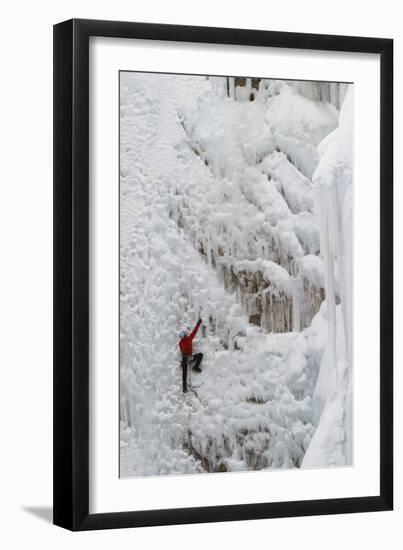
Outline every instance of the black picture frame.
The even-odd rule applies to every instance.
[[[393,39],[319,35],[281,32],[72,19],[54,26],[54,523],[70,530],[83,530],[194,523],[391,510],[393,506]],[[89,513],[89,227],[89,42],[91,36],[286,48],[380,54],[381,117],[380,130],[380,240],[381,244],[380,273],[381,288],[380,305],[380,494],[366,497],[250,504],[94,514]]]

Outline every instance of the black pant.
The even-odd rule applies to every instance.
[[[183,355],[181,364],[182,368],[183,391],[186,392],[187,390],[187,377],[188,367],[195,369],[199,368],[203,357],[203,353],[198,353],[191,356],[187,356]]]

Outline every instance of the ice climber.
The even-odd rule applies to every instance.
[[[185,393],[188,391],[187,386],[187,377],[188,367],[192,369],[197,372],[201,372],[200,365],[204,354],[200,353],[192,354],[192,343],[195,336],[203,320],[199,319],[196,324],[190,335],[186,330],[182,330],[179,334],[180,341],[179,342],[179,346],[182,356],[181,367],[182,365],[182,370],[183,392]]]

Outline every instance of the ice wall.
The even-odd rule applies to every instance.
[[[316,416],[319,420],[319,425],[304,460],[303,466],[313,466],[321,464],[344,464],[351,461],[352,455],[351,423],[352,415],[352,378],[351,374],[352,362],[352,188],[353,180],[353,89],[349,88],[341,110],[338,128],[319,145],[319,152],[321,159],[313,178],[316,196],[316,205],[320,222],[321,252],[324,262],[326,306],[326,317],[328,329],[328,338],[313,399]],[[340,305],[336,306],[336,272],[340,280]]]
[[[318,160],[317,144],[337,125],[337,112],[330,104],[307,99],[285,84],[268,81],[260,84],[258,98],[253,102],[232,100],[221,93],[201,98],[196,107],[189,111],[181,108],[181,122],[184,132],[183,140],[177,145],[178,157],[187,176],[186,189],[176,187],[172,207],[172,215],[193,239],[194,245],[209,264],[218,271],[226,289],[237,292],[251,322],[258,325],[266,332],[285,332],[309,326],[323,301],[324,285],[322,260],[318,257],[320,245],[318,225],[313,209],[314,198],[311,180],[297,167],[296,158],[304,159],[301,163],[307,174],[311,173]],[[316,261],[300,262],[307,256],[316,257]]]
[[[344,348],[343,307],[349,288],[340,260],[324,254],[324,229],[311,179],[327,142],[316,148],[326,135],[337,136],[339,113],[329,102],[307,97],[291,86],[277,81],[245,82],[245,86],[235,86],[234,79],[135,74],[126,77],[121,90],[121,472],[123,476],[251,469],[301,467],[307,449],[314,451],[311,441],[326,409],[333,375],[331,349],[328,345],[328,326],[336,326],[335,350],[338,358]],[[177,336],[183,326],[191,328],[200,315],[204,321],[194,348],[205,353],[202,373],[194,382],[197,394],[188,402],[182,401]],[[329,272],[332,276],[334,309],[325,307],[325,289],[329,292]],[[348,362],[336,361],[341,381],[345,378]],[[348,234],[342,248],[346,255]]]

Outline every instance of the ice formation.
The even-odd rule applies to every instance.
[[[352,89],[346,85],[159,74],[121,73],[121,165],[120,182],[121,236],[120,403],[122,476],[341,465],[351,463],[351,312]],[[204,352],[203,373],[193,375],[194,394],[184,400],[181,390],[177,335],[182,326],[191,326],[200,315],[204,323],[194,347]]]

